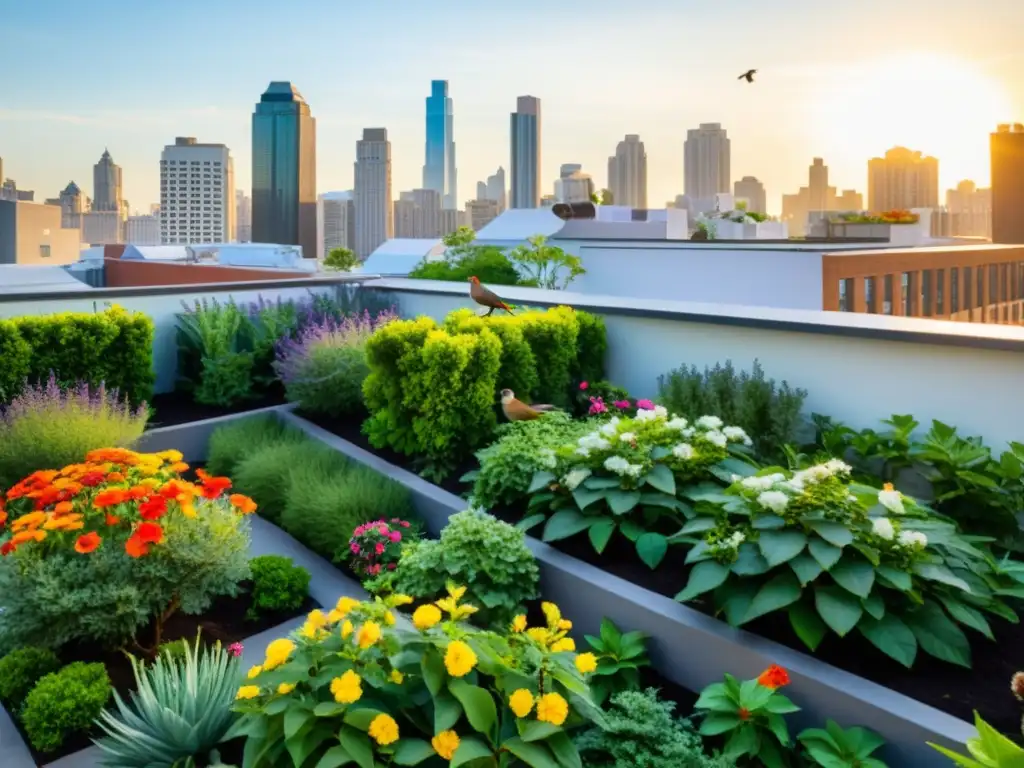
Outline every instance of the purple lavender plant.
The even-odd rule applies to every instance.
[[[148,406],[144,403],[133,409],[126,399],[122,399],[116,389],[108,390],[103,383],[93,387],[83,382],[62,390],[52,371],[45,384],[34,385],[27,382],[22,392],[0,411],[0,487],[7,488],[32,472],[41,469],[56,469],[81,460],[88,451],[99,448],[129,446],[142,435],[149,415]]]

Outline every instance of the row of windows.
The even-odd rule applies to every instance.
[[[216,161],[176,160],[161,160],[160,162],[161,166],[190,166],[200,166],[200,165],[218,168],[222,166],[221,161]]]

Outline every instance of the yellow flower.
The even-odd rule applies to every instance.
[[[368,731],[369,735],[380,745],[388,745],[393,743],[399,739],[399,730],[397,722],[389,715],[385,714],[380,714],[371,721]]]
[[[394,615],[391,611],[387,611],[384,618],[384,623],[388,626],[394,626],[396,621]]]
[[[277,689],[277,693],[281,695],[285,695],[291,693],[295,689],[296,685],[295,683],[281,683]]]
[[[555,653],[569,651],[575,651],[576,646],[573,639],[567,637],[559,640],[552,644],[550,650]]]
[[[323,635],[323,630],[312,627],[308,622],[300,626],[299,633],[301,636],[311,640],[315,640]]]
[[[257,665],[250,668],[247,674],[247,679],[252,679],[258,676],[263,670],[262,666]]]
[[[571,621],[566,619],[561,619],[556,626],[559,631],[567,631],[571,630],[573,625]]]
[[[356,634],[356,641],[360,649],[365,649],[376,643],[381,638],[381,630],[380,625],[372,621],[367,621],[361,626]]]
[[[514,617],[512,624],[512,631],[518,633],[524,632],[527,627],[527,619],[525,615],[521,614]]]
[[[453,677],[461,678],[468,674],[477,664],[478,658],[472,649],[464,642],[456,640],[449,644],[445,654],[444,663],[449,674]]]
[[[273,641],[268,646],[266,652],[266,658],[263,668],[267,671],[275,668],[286,662],[289,656],[296,647],[294,642],[286,638],[282,638]]]
[[[595,671],[597,667],[597,660],[594,654],[589,652],[578,655],[575,661],[575,664],[579,672],[583,674],[587,674]]]
[[[362,696],[361,679],[359,675],[352,670],[348,670],[340,677],[333,679],[330,685],[330,690],[336,702],[343,704],[349,704],[359,700]]]
[[[328,619],[321,609],[315,609],[308,614],[308,615],[305,623],[315,629],[320,629],[327,625]]]
[[[407,595],[399,593],[395,593],[386,598],[385,602],[390,607],[395,608],[410,604],[414,601],[413,598]]]
[[[188,518],[195,518],[197,514],[195,507],[191,502],[179,502],[181,511],[184,516]]]
[[[335,624],[342,620],[345,615],[336,609],[332,609],[327,615],[327,619],[329,624]]]
[[[153,454],[157,457],[168,463],[176,463],[183,460],[183,455],[180,451],[173,449],[169,449],[155,454]]]
[[[436,753],[444,759],[450,761],[453,757],[461,742],[459,737],[453,730],[447,730],[440,733],[431,740],[431,744]]]
[[[520,718],[526,717],[532,709],[534,704],[534,698],[531,692],[526,689],[518,689],[510,696],[509,705],[516,716]]]
[[[260,686],[250,685],[239,687],[236,696],[236,700],[257,698],[260,694]]]
[[[446,586],[448,593],[456,602],[464,596],[467,590],[467,586],[455,586],[453,583],[449,582]]]
[[[548,722],[556,726],[561,726],[567,718],[568,714],[568,704],[562,696],[556,693],[549,693],[539,698],[537,702],[537,720],[544,722]]]
[[[544,628],[531,628],[527,630],[527,635],[532,639],[541,644],[547,645],[550,635],[549,631]]]
[[[337,602],[335,610],[339,611],[342,616],[344,616],[351,612],[352,610],[360,605],[359,601],[353,599],[349,597],[343,596]]]
[[[404,680],[404,676],[398,669],[393,669],[389,677],[390,681],[396,684],[401,685]]]
[[[554,603],[548,602],[543,602],[541,606],[549,627],[553,629],[557,627],[562,618],[560,610]]]
[[[341,631],[341,635],[342,639],[348,639],[352,634],[354,629],[352,624],[350,620],[345,620],[342,626]]]
[[[435,605],[425,605],[416,609],[413,615],[412,620],[415,627],[420,630],[426,630],[434,626],[441,620],[442,616],[441,612]]]

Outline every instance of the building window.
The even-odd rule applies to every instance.
[[[905,316],[914,316],[914,305],[913,301],[917,287],[917,281],[913,272],[903,272],[901,279],[901,300],[902,314]]]
[[[1009,264],[1002,264],[1000,267],[1000,297],[1002,302],[1007,302],[1010,296],[1009,276],[1010,278],[1009,268]]]
[[[51,258],[51,246],[48,244],[43,244],[39,246],[39,254],[41,258]]]
[[[959,312],[959,269],[955,267],[950,269],[950,310],[951,314]]]
[[[932,270],[922,270],[920,284],[920,299],[919,308],[921,316],[932,316],[932,305],[931,296],[933,276]]]
[[[846,278],[839,280],[839,311],[844,312],[848,312],[853,311],[853,297],[852,293],[853,283],[852,279]]]
[[[973,270],[969,267],[965,267],[963,271],[964,286],[963,295],[963,310],[972,310],[972,298],[973,294],[972,289],[972,280]]]
[[[877,313],[875,291],[875,277],[867,277],[863,280],[866,311],[868,313]]]
[[[942,316],[945,312],[945,270],[940,269],[935,271],[935,314]]]
[[[984,272],[984,266],[978,266],[975,271],[976,285],[976,306],[981,309],[984,309],[985,305]],[[981,317],[985,317],[983,313]]]

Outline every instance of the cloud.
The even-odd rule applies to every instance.
[[[215,106],[206,106],[192,109],[116,110],[93,110],[79,113],[29,109],[8,109],[0,108],[0,123],[60,123],[78,125],[119,126],[161,125],[173,121],[191,118],[213,118],[226,114],[226,110]]]

